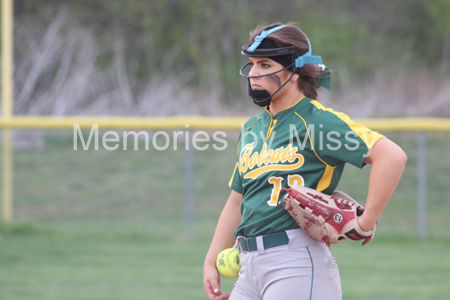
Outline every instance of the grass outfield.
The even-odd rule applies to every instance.
[[[202,264],[208,245],[205,241],[173,242],[121,239],[97,239],[82,237],[64,237],[56,235],[26,233],[2,237],[0,251],[0,300],[57,300],[100,299],[117,300],[147,299],[169,300],[182,299],[191,300],[206,299],[203,293],[202,280]],[[363,247],[357,244],[347,243],[333,246],[332,251],[340,268],[343,291],[343,299],[406,299],[411,300],[438,299],[447,300],[450,292],[450,261],[447,257],[450,241],[435,241],[423,242],[412,239],[398,240],[379,238]],[[231,291],[234,280],[225,279],[221,289],[226,292]]]
[[[235,133],[229,133],[228,147],[225,151],[208,150],[194,152],[194,240],[187,239],[185,225],[185,155],[182,142],[175,151],[172,144],[167,151],[145,150],[142,145],[135,151],[130,143],[128,150],[73,150],[71,133],[47,135],[44,149],[15,151],[14,178],[14,224],[0,226],[0,299],[176,299],[205,299],[202,286],[202,264],[219,215],[229,193],[227,184],[236,159],[235,146]],[[380,219],[375,240],[363,247],[356,243],[346,243],[333,246],[332,250],[340,267],[344,299],[447,299],[450,291],[450,261],[447,257],[450,244],[450,210],[448,176],[450,165],[448,160],[449,134],[427,134],[427,240],[417,240],[417,167],[415,134],[387,134],[405,149],[409,158],[401,183]],[[364,199],[370,167],[360,170],[351,166],[346,168],[339,187],[359,200]],[[224,290],[231,290],[233,280],[224,280]]]

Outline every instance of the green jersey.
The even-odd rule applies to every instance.
[[[317,101],[304,97],[295,104],[273,116],[266,107],[263,113],[249,119],[242,129],[239,139],[238,148],[238,161],[229,184],[232,189],[243,195],[241,207],[242,220],[235,232],[235,236],[244,236],[248,237],[273,233],[298,227],[291,215],[284,210],[282,204],[278,205],[286,194],[282,189],[295,185],[306,186],[328,194],[332,193],[338,184],[346,162],[361,168],[364,166],[364,160],[373,145],[384,136],[370,130],[366,127],[355,123],[346,115],[325,107]]]

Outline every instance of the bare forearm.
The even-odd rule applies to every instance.
[[[370,177],[368,195],[366,204],[366,208],[368,215],[370,221],[374,223],[377,221],[388,201],[391,197],[397,186],[404,168],[403,164],[397,161],[391,162],[387,161],[377,163],[373,164]]]
[[[402,150],[395,144],[387,139],[381,139],[374,147],[373,152],[369,158],[368,162],[372,164],[370,175],[368,195],[363,216],[359,220],[360,225],[363,230],[368,230],[374,226],[396,188],[403,172],[406,162],[406,156]]]
[[[232,247],[235,243],[234,236],[234,231],[241,221],[240,206],[242,199],[242,195],[235,192],[232,192],[222,212],[218,222],[216,228],[212,242],[209,250],[207,255],[205,259],[205,265],[210,264],[215,264],[216,257],[221,250]]]

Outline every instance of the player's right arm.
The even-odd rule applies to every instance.
[[[205,293],[210,300],[223,300],[228,299],[229,294],[222,294],[220,287],[220,276],[216,267],[216,259],[218,254],[224,249],[233,247],[235,243],[234,235],[234,231],[241,222],[241,217],[240,208],[242,200],[242,194],[241,194],[233,190],[232,191],[220,216],[211,245],[205,259],[204,266],[204,289]]]

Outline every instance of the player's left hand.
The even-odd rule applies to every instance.
[[[209,300],[228,300],[230,294],[223,294],[220,289],[220,276],[216,268],[215,267],[213,268],[205,269],[204,272],[204,290]]]

